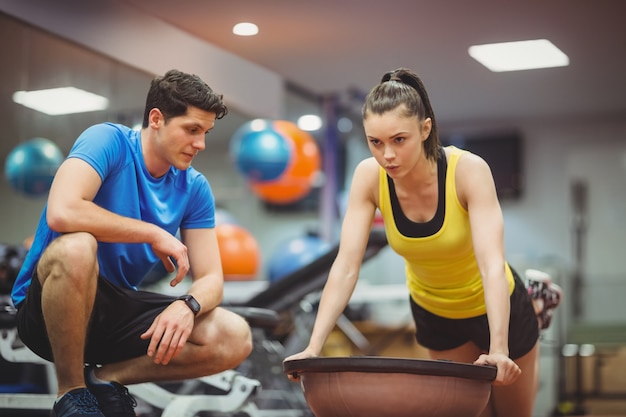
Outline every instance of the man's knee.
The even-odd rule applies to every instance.
[[[225,336],[228,344],[230,345],[228,349],[231,362],[231,367],[236,367],[248,357],[253,350],[252,333],[249,324],[242,316],[230,312],[228,313],[233,316],[229,318],[227,327],[228,331]]]
[[[41,280],[45,280],[47,276],[54,273],[67,275],[71,272],[75,272],[83,275],[86,268],[91,273],[97,266],[97,248],[98,244],[94,236],[88,233],[80,232],[62,235],[53,241],[46,249],[43,253],[37,265],[37,273]]]
[[[224,369],[229,369],[234,368],[241,364],[250,354],[252,350],[252,333],[250,327],[245,319],[239,315],[219,307],[218,306],[206,319],[207,331],[202,333],[205,336],[196,341],[204,346],[204,351],[209,362],[215,363],[215,361],[222,364]]]
[[[67,256],[71,256],[77,253],[95,253],[97,249],[97,240],[92,234],[85,232],[77,232],[71,233],[64,234],[55,239],[48,247],[45,252]]]

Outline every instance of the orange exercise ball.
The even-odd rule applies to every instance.
[[[250,181],[251,190],[265,201],[274,204],[287,204],[295,202],[303,198],[311,191],[315,178],[321,168],[321,158],[318,146],[314,138],[308,133],[302,130],[293,122],[281,120],[277,120],[272,123],[274,130],[287,140],[291,148],[291,158],[285,170],[277,179],[268,181]]]
[[[220,224],[215,227],[219,247],[224,279],[228,281],[253,280],[258,272],[260,264],[260,253],[258,243],[252,234],[244,228],[238,225],[225,223],[226,224]]]

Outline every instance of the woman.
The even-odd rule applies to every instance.
[[[451,146],[445,148],[440,145],[435,118],[427,93],[420,78],[411,70],[399,69],[386,74],[367,96],[363,109],[364,129],[372,157],[361,161],[355,170],[342,229],[340,247],[323,292],[311,339],[306,349],[286,360],[318,356],[326,339],[348,302],[357,282],[360,266],[376,209],[382,213],[389,245],[405,259],[408,287],[418,343],[427,348],[432,358],[496,366],[497,372],[490,403],[483,416],[531,417],[538,383],[538,345],[539,327],[531,299],[522,281],[506,262],[503,238],[503,218],[489,165],[478,156]]]

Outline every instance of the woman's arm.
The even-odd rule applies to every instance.
[[[287,359],[293,359],[319,355],[327,338],[349,301],[357,282],[362,261],[369,237],[372,223],[376,208],[375,196],[378,189],[378,164],[371,158],[360,163],[354,173],[350,191],[347,209],[343,220],[338,254],[330,270],[328,278],[322,293],[320,304],[309,344],[306,350]]]
[[[509,359],[508,333],[510,312],[510,294],[505,269],[504,228],[502,214],[490,168],[482,158],[472,154],[465,154],[459,161],[456,174],[457,191],[462,202],[468,210],[476,259],[482,278],[485,296],[485,301],[490,330],[490,346],[488,355],[481,357],[481,362],[498,366],[497,382],[505,384],[513,382],[520,372],[516,364]]]

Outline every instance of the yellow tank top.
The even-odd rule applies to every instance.
[[[445,203],[443,224],[440,229],[431,235],[423,237],[407,237],[398,230],[392,211],[388,178],[384,169],[380,167],[379,182],[379,208],[383,217],[387,239],[391,248],[405,259],[407,285],[412,299],[419,305],[430,312],[446,318],[459,319],[478,316],[486,313],[486,309],[481,276],[475,256],[468,213],[458,199],[455,182],[455,173],[458,161],[465,151],[450,146],[451,151],[447,164],[445,187]],[[513,292],[514,284],[512,271],[506,263],[506,275],[509,285],[509,293]]]

